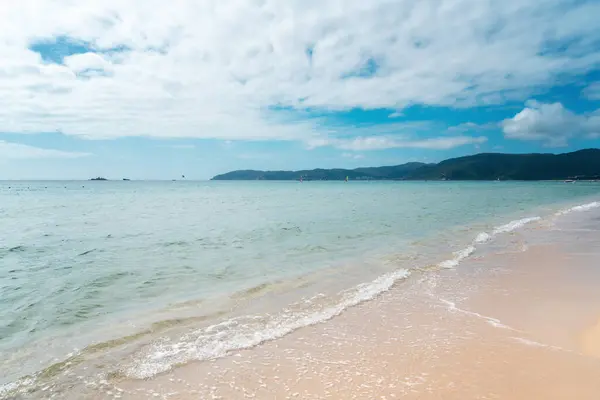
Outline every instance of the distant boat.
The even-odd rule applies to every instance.
[[[568,183],[573,183],[576,181],[572,179],[568,179],[563,182]]]
[[[90,179],[92,181],[107,181],[107,179],[103,177],[98,177]]]
[[[124,181],[130,181],[130,179],[126,178],[121,179]]]

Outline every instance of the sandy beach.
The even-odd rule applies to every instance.
[[[596,209],[553,218],[506,235],[479,249],[455,269],[417,272],[374,300],[365,302],[326,322],[302,328],[284,337],[211,361],[189,363],[147,380],[109,379],[93,385],[73,397],[139,399],[294,399],[597,399],[600,393],[600,293],[597,289],[600,278],[600,212]]]

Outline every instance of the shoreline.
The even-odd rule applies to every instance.
[[[530,222],[537,222],[537,219],[529,220],[513,221],[511,223],[498,227],[496,234],[501,234],[513,232],[515,230],[520,228]],[[368,298],[362,299],[355,304],[350,304],[350,306],[358,306],[356,307],[345,307],[338,313],[334,313],[333,317],[343,312],[344,313],[353,308],[361,307],[363,302],[382,295],[382,293],[386,293],[388,289],[394,289],[394,286],[398,284],[394,281],[389,283],[389,287],[386,287],[387,283],[386,284],[383,291],[375,293]],[[570,207],[566,209],[569,212],[582,210],[583,211],[596,207],[597,203],[588,203],[583,205]],[[458,256],[455,252],[455,258],[450,260],[456,261],[456,265],[469,257],[474,250],[470,250],[465,253],[457,252]],[[423,267],[413,270],[412,272],[415,276],[412,278],[417,278],[422,273]],[[289,331],[284,333],[282,336],[289,334],[293,334],[298,329],[303,330],[302,325],[299,325],[298,327]],[[478,240],[481,238],[477,237],[474,242],[476,244],[483,244],[489,241],[489,237],[484,240]],[[565,215],[566,211],[558,211],[555,215]],[[443,270],[445,266],[438,265],[437,270]],[[397,279],[403,280],[406,276],[398,276]],[[257,344],[262,342],[264,340],[259,340]],[[195,363],[195,361],[191,360],[188,362]],[[324,320],[328,320],[332,317],[329,317]],[[244,345],[241,350],[244,351]],[[453,264],[453,265],[449,267],[457,266]],[[304,325],[309,326],[312,324]],[[452,269],[448,270],[452,272]],[[316,321],[317,324],[320,321]],[[266,340],[272,340],[271,338]],[[57,372],[63,372],[62,370]],[[158,375],[159,378],[162,375]],[[377,299],[374,300],[376,303]]]
[[[600,294],[595,290],[600,278],[600,272],[593,269],[600,257],[600,250],[582,252],[600,238],[600,230],[589,229],[585,234],[571,235],[570,231],[586,226],[585,217],[578,216],[567,223],[559,220],[551,229],[532,226],[501,238],[503,250],[467,260],[457,269],[441,270],[439,274],[424,274],[398,284],[371,301],[353,307],[328,323],[309,326],[283,337],[211,362],[193,362],[145,381],[122,381],[115,386],[134,399],[154,396],[185,400],[201,396],[219,398],[377,398],[454,399],[479,398],[517,399],[596,399],[600,389],[596,376],[600,371],[600,359],[595,352],[600,341],[600,330],[589,321],[597,322],[600,315]],[[600,221],[600,210],[596,209],[587,216]],[[523,242],[530,243],[527,249],[521,247]]]

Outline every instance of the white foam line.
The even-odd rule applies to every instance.
[[[587,211],[596,208],[600,207],[600,202],[596,201],[597,202],[593,202],[581,205],[576,206],[566,209],[559,211],[554,215],[558,216],[562,216],[573,212]]]
[[[480,232],[482,233],[479,233],[475,240],[475,243],[485,243],[491,240],[492,236],[489,234],[485,232]]]
[[[512,337],[510,338],[525,345],[534,347],[547,348],[552,350],[561,351],[572,353],[572,351],[561,348],[561,347],[550,345],[545,344],[535,341],[519,337]]]
[[[522,227],[527,224],[540,220],[542,218],[535,216],[537,217],[530,217],[512,221],[507,224],[497,227],[493,230],[491,234],[484,232],[479,233],[471,245],[461,250],[454,253],[454,257],[451,259],[443,261],[438,264],[439,268],[450,269],[454,268],[476,251],[476,245],[486,243],[493,239],[497,235],[511,232]]]
[[[12,392],[16,392],[20,393],[35,382],[34,378],[29,377],[25,377],[13,382],[5,383],[7,384],[0,385],[0,397],[9,395]]]
[[[512,221],[507,224],[494,228],[491,234],[485,232],[479,233],[474,242],[479,244],[488,242],[496,236],[500,234],[512,232],[532,222],[535,222],[541,220],[541,217],[535,216]]]
[[[453,268],[459,265],[461,261],[470,256],[475,250],[475,246],[471,245],[461,250],[454,253],[454,258],[440,262],[438,265],[440,268],[449,269]]]
[[[356,286],[353,290],[344,292],[344,296],[340,302],[332,306],[320,310],[301,313],[283,312],[273,318],[265,317],[261,327],[244,325],[239,319],[227,321],[192,333],[183,337],[181,341],[174,343],[166,341],[155,343],[150,349],[150,354],[138,360],[133,365],[126,369],[127,374],[133,378],[144,379],[169,370],[173,365],[194,360],[209,360],[223,357],[234,351],[251,348],[268,341],[280,338],[298,329],[327,321],[339,315],[347,309],[372,299],[389,290],[398,281],[406,278],[411,274],[406,270],[399,270],[382,276],[369,283]]]
[[[504,324],[499,320],[495,318],[487,316],[474,312],[462,309],[457,307],[455,303],[444,299],[439,298],[439,301],[447,306],[450,312],[458,312],[467,315],[476,317],[484,320],[494,327],[505,329],[517,332],[522,332],[510,327]]]
[[[500,234],[504,233],[508,233],[520,228],[527,224],[541,220],[541,218],[537,216],[533,217],[525,218],[513,221],[512,221],[505,225],[503,225],[494,229],[493,234],[494,236]]]

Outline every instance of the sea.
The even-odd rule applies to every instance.
[[[59,398],[61,391],[79,384],[87,386],[111,379],[147,379],[187,363],[214,360],[283,336],[305,326],[327,322],[349,308],[372,299],[419,272],[458,268],[464,259],[475,256],[496,238],[532,224],[548,223],[559,216],[600,206],[600,182],[263,182],[139,182],[135,181],[35,182],[0,182],[0,398]]]

